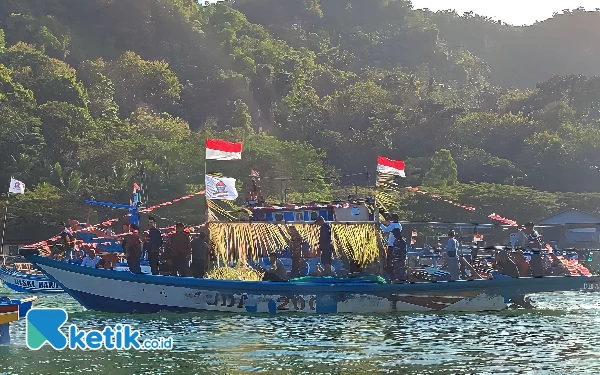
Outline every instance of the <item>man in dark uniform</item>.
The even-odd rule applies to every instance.
[[[148,258],[151,269],[152,275],[159,275],[159,256],[160,250],[163,245],[163,240],[161,231],[156,227],[156,222],[154,217],[149,217],[149,224],[150,228],[146,239],[146,243],[148,254]]]
[[[330,225],[326,223],[324,218],[321,215],[314,223],[320,226],[319,243],[319,250],[321,258],[321,263],[324,268],[324,273],[327,277],[332,275],[332,269],[333,247],[331,233],[331,229]]]
[[[203,278],[208,270],[210,259],[210,252],[209,247],[206,241],[206,232],[201,232],[191,241],[192,257],[192,273],[193,277],[198,278]]]

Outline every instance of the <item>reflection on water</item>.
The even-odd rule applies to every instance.
[[[537,295],[533,298],[539,307],[536,311],[509,311],[498,313],[460,314],[409,314],[357,316],[347,315],[316,316],[300,315],[257,316],[224,314],[179,314],[129,315],[122,318],[118,315],[87,312],[67,295],[42,296],[37,307],[66,307],[70,313],[69,322],[84,328],[97,328],[126,322],[135,326],[145,335],[173,336],[175,349],[171,352],[55,351],[46,347],[34,352],[26,349],[24,320],[13,325],[12,334],[14,345],[0,355],[0,375],[97,373],[114,375],[145,374],[241,374],[253,373],[284,374],[544,374],[598,374],[600,369],[600,358],[596,355],[600,342],[600,295],[573,293]],[[1,288],[0,294],[11,294]]]

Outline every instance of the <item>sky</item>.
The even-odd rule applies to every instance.
[[[581,6],[588,10],[594,10],[600,7],[600,0],[493,0],[411,0],[415,9],[428,8],[433,11],[450,9],[454,9],[460,14],[469,11],[514,25],[528,25],[551,18],[554,12],[559,12],[565,9],[574,9]]]

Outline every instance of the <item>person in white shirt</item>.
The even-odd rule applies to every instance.
[[[88,256],[84,257],[83,261],[82,262],[82,266],[94,268],[97,268],[101,260],[101,258],[96,256],[95,252],[94,250],[90,250],[86,252]]]
[[[460,280],[460,267],[459,260],[458,256],[459,244],[455,238],[455,234],[454,230],[451,230],[448,235],[449,239],[447,244],[444,249],[447,268],[447,270],[450,274],[451,280],[453,281]]]
[[[391,256],[393,249],[395,238],[392,232],[396,227],[402,232],[402,227],[399,221],[399,217],[397,214],[391,215],[391,222],[387,220],[379,225],[383,233],[389,233],[387,244],[386,266],[388,273],[392,274],[393,269],[392,266],[392,256]]]

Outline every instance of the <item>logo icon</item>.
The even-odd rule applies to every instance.
[[[56,308],[33,308],[26,314],[26,343],[28,348],[32,350],[38,350],[47,343],[56,350],[62,350],[68,347],[72,350],[78,349],[85,350],[97,350],[103,348],[110,350],[172,350],[174,341],[169,337],[159,337],[142,340],[140,336],[140,332],[134,329],[128,324],[118,324],[114,327],[106,326],[102,331],[96,330],[81,330],[74,323],[67,326],[68,336],[60,330],[68,320],[68,314],[64,309]]]
[[[28,348],[32,350],[37,350],[47,343],[55,349],[60,350],[64,349],[68,344],[67,337],[59,330],[66,322],[68,318],[68,314],[64,309],[42,308],[36,308],[28,311],[26,317],[26,343]]]
[[[216,185],[217,193],[222,194],[226,193],[226,185],[223,181],[219,180],[219,181]]]

